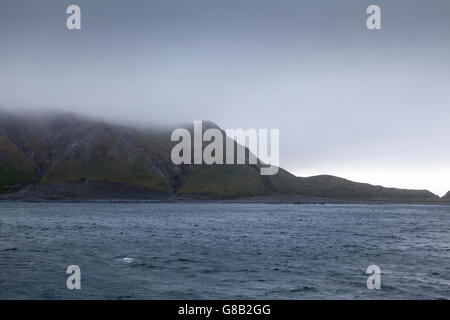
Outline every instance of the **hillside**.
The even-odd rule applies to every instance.
[[[171,130],[142,130],[83,118],[73,114],[19,115],[2,112],[0,116],[0,191],[2,198],[32,200],[51,199],[172,199],[177,197],[203,199],[230,199],[244,197],[285,195],[355,201],[420,202],[436,202],[440,198],[428,191],[403,190],[352,182],[344,179],[331,176],[319,176],[306,178],[296,177],[282,169],[275,176],[260,176],[258,165],[174,165],[169,158],[173,144],[170,140]],[[207,126],[215,126],[211,122]]]
[[[410,202],[432,202],[441,200],[438,196],[426,190],[410,190],[391,188],[387,188],[380,186],[376,186],[364,183],[357,183],[341,178],[328,175],[315,176],[306,178],[298,177],[294,177],[286,171],[282,171],[278,175],[271,177],[273,185],[282,193],[297,193],[312,196],[336,199],[341,199],[363,201]]]
[[[449,202],[450,202],[450,190],[446,195],[442,197],[442,201]]]

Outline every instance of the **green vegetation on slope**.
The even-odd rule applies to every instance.
[[[16,186],[21,186],[26,185],[31,183],[36,180],[36,176],[33,172],[27,171],[14,171],[10,170],[4,166],[0,164],[0,193],[16,190]]]
[[[246,196],[266,195],[270,194],[270,190],[264,183],[259,173],[259,169],[246,165],[199,165],[190,167],[190,171],[182,178],[180,187],[176,190],[178,195],[187,194],[191,195],[195,194],[204,196],[208,198],[230,198]]]
[[[159,149],[149,141],[141,138],[139,134],[130,130],[125,130],[121,127],[108,126],[103,124],[87,130],[84,136],[72,144],[60,146],[58,152],[61,156],[55,160],[53,165],[42,178],[41,183],[51,183],[76,181],[83,179],[95,181],[104,180],[144,186],[156,190],[170,192],[171,188],[166,182],[163,175],[158,172],[158,168],[162,165],[160,157],[151,152]]]
[[[424,190],[408,190],[392,188],[387,188],[380,186],[376,186],[364,183],[357,183],[342,178],[326,175],[304,178],[300,177],[296,177],[284,170],[280,170],[279,174],[270,177],[272,184],[282,193],[296,193],[304,195],[337,199],[356,200],[387,201],[399,201],[403,202],[416,201],[434,201],[439,200],[439,197],[428,191]]]
[[[33,165],[24,153],[14,144],[0,133],[0,193],[11,191],[14,191],[15,187],[29,184],[37,179],[37,174]]]

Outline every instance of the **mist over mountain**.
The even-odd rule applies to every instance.
[[[172,128],[145,129],[108,123],[67,113],[19,114],[2,111],[0,115],[0,191],[2,199],[47,200],[143,199],[253,199],[257,201],[308,202],[347,201],[418,202],[439,202],[440,198],[427,190],[405,190],[358,183],[332,176],[297,177],[280,168],[278,174],[271,176],[260,176],[260,165],[174,165],[169,157],[174,143],[169,140]],[[206,122],[204,128],[215,127],[214,123]]]

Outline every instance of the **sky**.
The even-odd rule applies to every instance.
[[[0,106],[12,110],[24,109],[39,110],[49,109],[66,110],[115,122],[145,125],[184,123],[196,120],[212,120],[223,128],[280,129],[280,165],[298,176],[332,174],[356,181],[402,188],[427,189],[443,196],[450,188],[450,116],[450,2],[446,0],[314,0],[80,0],[0,0]],[[81,7],[81,30],[68,30],[66,8],[73,3]],[[373,3],[381,7],[381,30],[368,30],[366,8]]]

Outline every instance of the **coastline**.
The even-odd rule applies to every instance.
[[[302,200],[295,200],[281,199],[271,196],[257,196],[253,197],[244,197],[229,199],[204,199],[185,197],[179,197],[167,199],[121,199],[119,198],[111,199],[29,199],[25,198],[19,199],[0,198],[0,203],[128,203],[132,204],[145,203],[149,204],[156,203],[180,204],[185,203],[193,203],[238,204],[282,204],[305,205],[409,205],[432,206],[449,206],[450,202],[446,201],[396,201],[374,200],[362,200],[338,199],[302,197]]]

